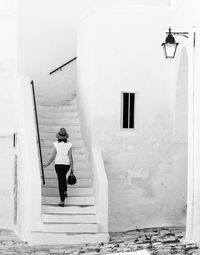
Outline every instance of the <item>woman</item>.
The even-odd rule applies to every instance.
[[[55,169],[57,174],[58,180],[60,198],[61,202],[60,201],[59,206],[64,207],[65,196],[66,198],[67,196],[67,186],[66,175],[70,168],[71,166],[71,171],[73,174],[73,168],[72,147],[72,143],[67,141],[67,140],[69,136],[65,128],[60,128],[60,130],[56,135],[56,136],[58,140],[57,142],[54,142],[54,146],[52,154],[50,159],[48,163],[44,164],[44,167],[46,167],[52,163],[55,158]]]

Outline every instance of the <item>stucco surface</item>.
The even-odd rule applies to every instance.
[[[14,152],[12,144],[13,140],[12,134],[2,135],[0,133],[0,152],[1,156],[0,171],[0,202],[1,206],[0,215],[0,226],[4,228],[12,228],[14,220],[14,199],[13,195],[14,187]]]
[[[78,91],[90,91],[90,97],[85,92],[85,98],[81,98],[81,108],[83,112],[87,109],[88,116],[84,115],[85,127],[91,122],[92,139],[101,145],[109,186],[109,231],[116,231],[126,230],[139,227],[173,225],[182,225],[185,221],[186,208],[187,152],[186,140],[187,132],[187,115],[186,111],[187,105],[180,107],[181,103],[187,95],[187,74],[183,75],[187,68],[185,60],[178,61],[171,64],[164,59],[162,50],[160,46],[168,20],[173,14],[166,10],[144,9],[137,12],[130,8],[121,10],[115,8],[95,13],[84,20],[79,29],[78,45],[79,69],[84,68],[84,74],[80,70]],[[135,120],[136,128],[131,131],[123,130],[120,125],[121,115],[121,92],[136,92],[136,99]],[[174,144],[175,128],[178,135],[182,133],[183,144]],[[151,37],[151,29],[152,25],[155,29],[154,33],[161,36]],[[88,101],[91,103],[91,108],[85,108],[84,103]],[[136,40],[136,33],[140,34],[140,39]],[[148,47],[143,43],[148,41]],[[85,62],[89,56],[89,63]],[[139,33],[143,29],[145,33]],[[86,143],[89,138],[85,137]],[[159,22],[160,26],[155,26]]]
[[[15,9],[14,0],[7,1],[1,1],[0,6],[0,28],[1,32],[0,53],[0,156],[0,203],[1,207],[0,212],[0,226],[7,228],[12,228],[14,221],[14,166],[14,160],[13,137],[14,132],[16,132],[17,122],[15,115],[14,106],[13,104],[14,100],[14,79],[16,68],[16,47],[17,42],[16,31],[16,14]]]

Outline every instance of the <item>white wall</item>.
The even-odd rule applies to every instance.
[[[0,202],[1,206],[0,219],[0,228],[13,228],[14,218],[14,167],[13,133],[16,132],[16,121],[13,102],[14,98],[13,88],[14,84],[14,79],[16,75],[17,45],[17,39],[16,6],[14,0],[0,1],[0,29],[1,33],[0,48],[0,155],[1,153],[0,162]]]
[[[17,49],[17,38],[16,7],[15,2],[10,0],[11,1],[2,1],[0,5],[0,29],[1,33],[0,48],[0,121],[1,119],[0,129],[13,129],[16,125],[16,121],[14,111],[14,105],[12,104],[14,95],[13,90],[14,79],[16,76]]]
[[[107,14],[100,12],[95,16],[84,20],[79,32],[78,45],[78,55],[80,62],[78,67],[81,85],[78,89],[81,109],[82,127],[88,149],[91,138],[102,145],[107,172],[109,179],[110,227],[111,231],[126,229],[138,226],[180,224],[184,223],[185,210],[185,191],[184,187],[186,168],[184,168],[183,185],[179,184],[178,189],[174,180],[178,180],[182,165],[177,172],[175,167],[180,163],[185,151],[181,152],[180,158],[177,162],[173,155],[174,151],[173,139],[174,127],[176,91],[176,81],[179,65],[178,59],[172,63],[165,60],[160,45],[164,40],[164,33],[170,25],[176,22],[169,8],[170,1],[144,1],[123,1],[123,6],[116,7],[110,12],[113,3],[122,4],[122,1],[84,1],[78,0],[74,1],[54,0],[46,1],[20,0],[19,21],[20,26],[19,39],[19,74],[26,74],[36,81],[37,94],[41,103],[62,103],[75,92],[76,76],[75,61],[70,67],[50,78],[47,73],[76,55],[76,30],[77,22],[83,12],[97,4],[109,4]],[[120,131],[120,93],[125,90],[137,92],[137,109],[138,119],[136,132],[129,133]],[[158,7],[154,9],[150,8],[134,12],[131,6],[140,4]],[[171,191],[179,194],[184,190],[184,195],[172,198]],[[168,7],[161,10],[158,5]]]
[[[0,216],[0,228],[13,228],[14,218],[14,197],[13,193],[14,189],[14,157],[13,140],[13,136],[12,132],[7,130],[5,131],[0,130],[0,152],[1,156],[0,161],[0,201],[1,205]]]
[[[0,126],[3,136],[0,137],[0,149],[2,157],[0,161],[1,166],[0,173],[2,183],[0,193],[0,202],[5,211],[2,211],[0,227],[13,227],[13,200],[14,160],[12,144],[12,135],[18,127],[17,108],[13,103],[15,96],[13,88],[15,82],[14,79],[16,77],[17,47],[19,56],[18,67],[19,74],[31,76],[36,82],[39,99],[42,102],[49,103],[55,99],[54,103],[62,103],[67,98],[67,94],[75,94],[76,75],[75,62],[64,72],[56,74],[53,78],[49,78],[48,72],[65,62],[76,55],[76,31],[77,23],[82,13],[92,6],[102,4],[125,4],[129,6],[140,4],[154,6],[169,6],[170,1],[166,0],[117,0],[97,0],[93,1],[71,0],[50,0],[46,1],[32,0],[19,0],[19,34],[17,34],[17,9],[15,0],[2,0],[0,3],[0,28],[1,32],[0,49],[0,118],[1,122]],[[138,144],[137,139],[141,139],[134,134],[120,133],[118,123],[120,109],[113,108],[109,111],[107,96],[105,92],[99,89],[92,95],[97,102],[101,96],[103,107],[95,108],[91,100],[83,101],[88,98],[88,92],[91,88],[93,77],[89,73],[94,67],[97,71],[98,81],[102,74],[107,78],[115,77],[115,81],[111,79],[108,85],[112,85],[109,90],[113,92],[112,97],[115,106],[120,104],[119,92],[121,92],[122,86],[118,77],[109,73],[110,65],[120,60],[115,53],[117,49],[117,44],[112,54],[113,60],[107,63],[107,71],[102,69],[102,73],[99,72],[103,60],[100,51],[95,57],[95,59],[100,56],[100,61],[96,67],[92,66],[92,61],[86,61],[90,67],[85,66],[86,72],[88,79],[87,90],[84,91],[85,98],[82,102],[84,105],[85,112],[82,112],[83,119],[88,119],[88,112],[92,109],[91,115],[97,113],[98,117],[90,120],[100,124],[95,124],[92,130],[89,129],[89,122],[85,123],[86,136],[89,137],[90,131],[101,134],[100,138],[104,152],[108,174],[112,178],[113,174],[112,169],[115,169],[113,162],[117,162],[116,155],[109,146],[109,142],[118,141],[116,148],[120,144],[119,149],[132,150],[132,145],[129,144],[130,138]],[[128,165],[124,163],[119,165],[119,173],[124,166],[125,171],[118,175],[123,181],[124,175],[131,189],[133,180],[142,179],[137,182],[136,195],[140,193],[141,185],[145,185],[145,191],[150,184],[146,183],[145,176],[149,175],[154,165],[151,166],[147,173],[140,172],[143,155],[139,153],[135,157],[139,155],[138,168],[134,166],[136,171],[132,176],[132,164]],[[109,54],[118,39],[117,30],[113,30],[116,39],[113,44],[108,45],[104,39],[112,36],[108,27],[105,31],[107,36],[103,39],[103,33],[102,29],[96,37],[102,39],[94,46],[97,47],[104,45],[102,49],[106,46]],[[132,89],[132,72],[128,71],[128,79],[126,76],[124,66],[114,66],[114,71],[123,70],[123,80],[126,84],[126,89]],[[111,198],[111,213],[117,216],[110,222],[112,228],[114,223],[119,221],[116,217],[121,216],[121,212],[117,213],[119,201],[116,201],[116,197]],[[121,25],[127,26],[124,32],[128,39],[128,43],[133,42],[133,34],[128,35],[127,31],[133,31],[128,20],[131,17],[127,17]],[[114,131],[110,136],[110,141],[107,137],[109,129],[102,125],[102,121],[110,120],[110,116],[114,120],[110,125],[111,130],[114,126]],[[152,122],[155,118],[154,113],[141,121],[141,128],[146,124],[153,126]],[[131,58],[127,61],[126,57],[130,53],[125,51],[121,54],[129,65],[135,65]],[[113,182],[110,186],[110,194],[115,189],[116,175],[114,175]],[[161,20],[161,15],[156,19],[152,19],[152,25]],[[149,71],[151,85],[157,87],[153,83],[153,75]],[[166,28],[165,24],[159,28],[159,33],[163,32]],[[161,76],[157,79],[164,84],[167,82]],[[133,157],[126,153],[122,153],[125,162],[126,157]],[[93,40],[88,33],[88,38],[84,39],[87,47],[87,40]],[[97,82],[100,85],[107,81],[103,79]],[[156,197],[152,204],[157,204],[159,199]],[[168,88],[163,85],[159,93]],[[134,85],[135,90],[142,92],[144,88],[141,87],[141,91]],[[152,111],[157,108],[157,104],[152,105]],[[33,221],[38,221],[38,216],[36,211],[35,218]],[[126,222],[119,225],[126,228]],[[111,152],[110,156],[105,157],[107,152]],[[38,194],[33,194],[33,203],[35,198]],[[168,102],[163,103],[165,109]],[[134,198],[135,194],[130,194],[131,198]],[[21,163],[20,167],[23,168],[25,164]],[[142,29],[146,30],[148,23]],[[147,17],[141,19],[149,21]],[[141,211],[147,207],[140,207]],[[22,203],[26,196],[21,198]],[[148,72],[147,67],[143,72]],[[96,24],[100,26],[100,20]],[[139,79],[133,77],[133,81]],[[159,39],[157,44],[161,45]],[[118,89],[114,92],[116,85]],[[149,137],[149,130],[146,135]],[[110,18],[107,23],[111,23]],[[147,38],[143,38],[144,43]],[[144,106],[149,108],[149,104]],[[34,174],[39,175],[39,171]],[[32,187],[36,184],[32,182]],[[134,27],[139,30],[142,28]],[[141,198],[145,197],[142,193]],[[135,226],[136,218],[133,223]],[[57,91],[57,97],[54,96]],[[123,144],[124,140],[128,141]],[[147,37],[151,35],[147,33]],[[125,63],[123,59],[121,63]],[[148,93],[145,97],[149,97]],[[166,101],[170,100],[170,96]],[[142,131],[146,132],[146,128]],[[23,154],[24,147],[21,152]],[[9,214],[5,214],[6,210]],[[104,138],[106,142],[104,145]],[[34,192],[34,186],[32,190]],[[36,202],[38,206],[38,200]]]
[[[178,70],[178,61],[170,62],[164,59],[161,44],[165,38],[165,32],[173,21],[173,10],[151,8],[137,9],[128,8],[124,7],[98,10],[84,19],[80,26],[78,33],[78,53],[79,87],[78,87],[85,139],[87,142],[91,139],[99,143],[103,151],[104,161],[107,172],[109,184],[109,231],[127,230],[138,227],[174,225],[185,224],[186,188],[186,176],[185,169],[181,184],[177,185],[180,172],[174,168],[173,141],[174,116],[176,95],[176,74]],[[122,91],[136,92],[136,130],[127,132],[120,129],[121,95]],[[185,151],[179,154],[180,159],[185,155]],[[92,133],[92,137],[88,137],[88,133]],[[180,194],[173,197],[172,194]],[[90,126],[90,132],[87,131]]]
[[[181,209],[184,217],[187,209],[187,185],[188,163],[188,77],[189,69],[188,52],[184,46],[180,52],[179,65],[177,75],[177,81],[175,95],[176,99],[175,101],[174,122],[174,126],[173,131],[174,129],[173,142],[173,170],[177,172],[176,178],[173,178],[173,182],[175,183],[176,187],[179,192],[175,192],[174,196],[178,202],[177,207],[179,203],[180,211]]]
[[[129,5],[138,5],[138,4],[159,6],[160,5],[169,5],[170,1],[168,0],[92,0],[46,0],[42,1],[36,0],[20,0],[19,3],[20,40],[19,49],[20,54],[19,69],[23,74],[34,76],[42,73],[46,74],[75,56],[76,54],[76,33],[78,21],[83,12],[96,5],[109,4],[117,4],[121,3]]]
[[[37,95],[39,98],[39,102],[47,104],[51,103],[62,104],[66,98],[71,96],[74,92],[73,89],[76,84],[76,62],[71,63],[67,68],[63,69],[63,73],[60,78],[58,73],[50,77],[48,73],[66,62],[76,56],[76,37],[78,21],[84,12],[93,7],[99,5],[119,4],[122,3],[130,6],[134,5],[169,6],[171,0],[83,0],[45,0],[41,1],[37,0],[19,0],[19,73],[22,75],[27,75],[35,81]],[[63,92],[61,96],[60,90]]]
[[[18,184],[17,208],[18,206],[17,215],[17,230],[20,234],[26,241],[30,241],[30,231],[35,227],[41,224],[41,174],[40,170],[36,128],[35,123],[34,109],[33,105],[32,90],[29,78],[24,77],[19,79],[16,85],[16,103],[18,103],[18,109],[19,111],[17,115],[19,122],[17,151],[18,149],[18,168],[17,172],[18,176]]]

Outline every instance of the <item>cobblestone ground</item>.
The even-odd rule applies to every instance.
[[[37,255],[60,254],[78,255],[85,254],[93,255],[102,254],[107,254],[138,251],[143,249],[147,249],[150,254],[159,255],[165,255],[176,254],[180,255],[185,254],[191,254],[195,255],[200,254],[200,244],[187,244],[183,242],[185,229],[180,227],[173,227],[171,228],[156,228],[137,230],[120,233],[112,233],[110,242],[106,243],[92,244],[85,245],[61,246],[31,246],[26,243],[22,242],[12,231],[6,230],[0,230],[0,254],[7,255],[20,255],[24,255],[28,254]]]

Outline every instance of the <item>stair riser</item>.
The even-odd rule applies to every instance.
[[[56,134],[54,133],[52,133],[40,132],[40,136],[41,140],[49,140],[54,141],[58,138],[56,138]],[[69,139],[72,140],[77,140],[81,139],[81,134],[79,133],[70,133],[69,135]]]
[[[92,183],[91,179],[78,179],[77,177],[77,183],[75,185],[71,185],[75,188],[87,187],[91,187],[92,185]],[[58,187],[58,182],[57,178],[53,179],[51,179],[45,178],[45,187]],[[69,184],[68,186],[70,186]]]
[[[48,125],[50,126],[40,124],[39,127],[40,132],[44,132],[53,133],[56,135],[56,134],[59,130],[62,127],[60,125],[56,126],[52,126]],[[69,124],[71,125],[66,125],[62,126],[63,128],[64,126],[69,134],[74,133],[80,133],[80,126],[76,126]]]
[[[72,149],[72,153],[73,155],[77,155],[78,157],[78,155],[83,156],[81,155],[86,155],[86,154],[83,148],[81,147],[73,147]],[[50,149],[50,147],[43,147],[42,149],[43,155],[47,155],[49,156],[51,155],[53,150],[53,145]]]
[[[37,105],[40,107],[47,107],[45,108],[52,107],[59,108],[64,106],[65,107],[69,105],[77,105],[77,97],[78,96],[75,95],[71,96],[71,98],[66,98],[64,105],[53,104],[52,106],[52,104],[48,105],[41,103]],[[58,85],[62,82],[65,82],[66,80],[66,76],[57,76],[56,79],[50,81],[48,80],[46,83],[49,85],[46,85],[51,87],[51,86],[55,87],[56,86],[60,86]],[[37,94],[37,97],[40,98],[44,98],[46,95],[45,96],[41,94]],[[51,83],[53,81],[52,85]]]
[[[81,162],[86,162],[87,161],[87,157],[84,155],[80,155],[74,154],[72,155],[73,157],[74,162],[78,162],[76,163]],[[44,162],[50,161],[49,160],[51,156],[51,153],[47,154],[42,150],[42,153],[43,157],[42,157]]]
[[[53,151],[54,146],[53,143],[51,145],[45,146],[41,143],[41,147],[43,155],[51,155]],[[80,154],[81,157],[85,156],[86,158],[86,153],[83,153],[84,150],[82,149],[80,145],[74,144],[72,145],[72,153],[74,154],[73,152],[81,152],[81,156]],[[78,154],[77,156],[79,156]]]
[[[52,113],[60,113],[62,114],[64,112],[77,112],[78,110],[76,103],[75,105],[71,105],[59,106],[47,106],[37,105],[37,108],[38,112],[45,114]]]
[[[66,215],[48,214],[43,214],[42,217],[42,221],[45,223],[52,223],[50,222],[59,223],[97,223],[97,219],[96,215]]]
[[[41,142],[41,145],[42,151],[46,153],[46,152],[49,153],[53,151],[53,145],[54,147],[53,143],[48,145],[44,144]],[[73,148],[83,149],[82,148],[82,143],[78,141],[74,141],[73,143],[72,141],[72,150],[73,152]]]
[[[74,167],[75,171],[88,171],[89,167],[87,162],[74,162]],[[54,170],[55,172],[55,168],[53,162],[51,165],[44,169],[46,170],[44,171],[49,170]],[[45,162],[44,159],[43,161]]]
[[[82,171],[87,171],[89,168],[88,162],[74,162],[74,169],[78,169],[76,170],[80,171],[84,170]],[[46,169],[50,169],[54,170],[55,168],[53,162],[51,165],[46,168]]]
[[[70,119],[41,119],[39,120],[39,124],[50,126],[69,126],[67,125],[79,126],[80,124],[78,119],[74,119],[72,118]]]
[[[40,142],[41,140],[41,146],[44,147],[48,147],[52,149],[53,145],[53,143],[57,141],[56,139],[52,140],[53,141],[45,140],[41,139]],[[82,140],[71,140],[73,139],[70,140],[72,144],[72,147],[82,146]]]
[[[90,178],[90,172],[88,171],[78,171],[75,169],[74,168],[74,172],[75,174],[77,179],[86,179]],[[45,169],[45,178],[57,178],[57,175],[55,170],[54,169],[50,170]]]
[[[94,197],[69,197],[65,199],[66,206],[67,205],[74,205],[78,206],[85,205],[94,205]],[[42,204],[45,205],[58,205],[59,201],[59,198],[57,197],[47,197],[43,196],[42,199]]]
[[[38,111],[38,115],[40,119],[44,118],[45,119],[60,119],[65,118],[63,119],[68,118],[76,118],[78,117],[78,113],[76,112],[63,112],[65,113],[59,112],[57,113],[48,111],[44,112],[46,111]]]
[[[79,244],[94,243],[98,243],[102,242],[105,243],[109,241],[109,235],[107,234],[102,233],[92,234],[81,234],[67,235],[65,232],[64,234],[60,233],[55,234],[53,233],[48,233],[32,232],[30,242],[33,245],[64,245],[69,244],[67,245]]]
[[[55,206],[47,206],[43,205],[42,208],[42,213],[47,213],[64,214],[73,214],[77,215],[82,214],[80,215],[87,214],[96,214],[96,207],[95,205],[91,206],[84,207],[76,206],[67,206],[63,207]]]
[[[83,197],[87,196],[85,197],[93,196],[93,189],[91,188],[76,188],[69,186],[68,185],[68,190],[67,192],[69,197]],[[59,193],[58,188],[54,188],[42,187],[42,195],[44,196],[59,197]]]
[[[82,156],[86,155],[86,154],[83,148],[79,147],[73,147],[72,149],[72,153],[73,155],[77,155],[78,157],[78,155]],[[49,147],[43,147],[42,150],[43,156],[48,155],[46,156],[51,156],[53,149],[53,144],[51,148]]]
[[[50,224],[46,223],[48,224],[43,224],[42,229],[42,231],[48,232],[69,233],[97,233],[98,231],[98,224],[90,224],[92,223],[84,224]],[[37,229],[34,229],[33,227],[34,232],[36,230],[37,232]]]

